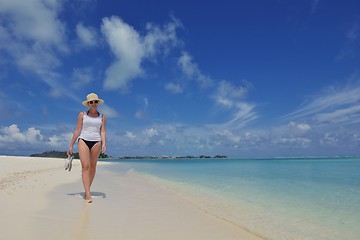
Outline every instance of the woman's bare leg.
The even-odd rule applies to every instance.
[[[96,171],[97,161],[98,160],[101,149],[101,142],[98,142],[91,148],[90,153],[90,173],[89,171],[90,177],[90,188],[91,186],[95,176]]]
[[[90,175],[90,160],[91,152],[90,150],[83,140],[80,139],[78,143],[78,147],[80,160],[82,168],[82,179],[85,192],[85,199],[88,201],[92,200],[91,199],[90,188],[91,184]]]

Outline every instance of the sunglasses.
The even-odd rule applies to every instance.
[[[89,101],[88,104],[94,104],[92,103],[98,104],[100,102],[97,100],[93,100],[95,101]]]

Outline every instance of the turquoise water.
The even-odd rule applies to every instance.
[[[360,223],[360,158],[354,158],[314,159],[191,159],[169,160],[117,160],[120,164],[111,165],[111,170],[116,172],[132,170],[163,186],[190,201],[200,209],[210,214],[240,226],[265,238],[272,239],[359,239],[360,235],[359,227]]]

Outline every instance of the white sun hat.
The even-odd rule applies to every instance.
[[[98,95],[94,93],[91,93],[87,95],[87,100],[82,102],[83,105],[85,106],[89,106],[89,103],[87,102],[92,101],[98,101],[98,105],[102,104],[103,102],[104,104],[104,100],[100,99],[99,99]]]

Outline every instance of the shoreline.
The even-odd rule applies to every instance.
[[[210,160],[198,165],[201,161],[193,163],[185,160],[180,162],[175,161],[162,164],[158,160],[151,163],[146,162],[118,161],[119,165],[106,168],[114,173],[128,172],[145,178],[156,186],[160,186],[188,202],[202,211],[255,234],[267,239],[305,239],[309,238],[326,239],[352,239],[360,233],[355,223],[359,222],[358,206],[359,192],[357,188],[359,181],[358,171],[360,162],[355,159],[300,161],[279,161],[275,158],[268,161],[219,161],[215,163]],[[277,178],[272,176],[282,176]],[[324,203],[323,199],[328,199]],[[328,181],[331,177],[332,181]]]
[[[3,209],[0,224],[0,236],[5,239],[21,239],[25,238],[34,239],[126,239],[186,239],[190,240],[209,239],[232,239],[255,240],[260,238],[236,226],[217,218],[202,211],[180,197],[134,174],[124,173],[116,175],[106,170],[103,166],[111,163],[99,162],[98,169],[91,192],[93,196],[93,203],[89,204],[83,200],[83,186],[82,188],[80,162],[75,159],[73,169],[70,173],[63,168],[64,159],[0,156],[0,203]]]

